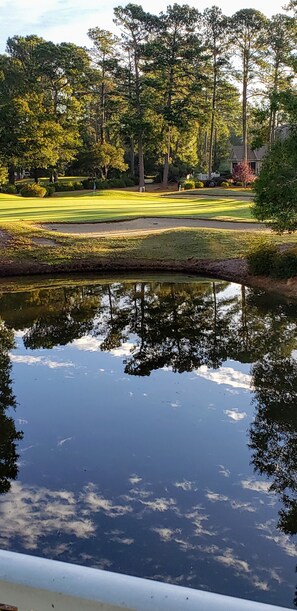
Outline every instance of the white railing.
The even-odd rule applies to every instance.
[[[0,603],[15,607],[20,611],[100,611],[117,611],[125,609],[127,611],[277,611],[283,608],[220,595],[109,572],[0,550]]]

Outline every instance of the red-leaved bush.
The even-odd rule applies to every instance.
[[[240,182],[241,183],[245,186],[250,183],[252,183],[255,181],[256,177],[254,173],[247,162],[240,162],[234,167],[232,177],[233,179],[236,183]]]

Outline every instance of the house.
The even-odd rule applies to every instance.
[[[268,150],[268,145],[265,145],[260,148],[253,150],[248,146],[248,162],[252,171],[257,175],[259,174],[263,160]],[[233,169],[238,163],[242,163],[244,160],[244,149],[243,145],[234,145],[231,147],[230,170],[231,174],[233,173]]]

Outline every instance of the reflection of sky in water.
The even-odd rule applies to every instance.
[[[12,353],[14,388],[18,402],[16,416],[25,433],[21,444],[19,480],[12,483],[11,491],[1,498],[0,509],[0,547],[176,583],[242,597],[290,606],[294,597],[296,552],[292,539],[276,528],[279,505],[264,478],[255,475],[250,464],[248,430],[253,414],[250,391],[250,366],[229,360],[219,369],[213,370],[204,366],[190,373],[176,374],[169,368],[153,371],[149,377],[130,376],[123,373],[123,361],[130,353],[134,338],[130,337],[120,346],[109,353],[99,351],[102,339],[86,335],[69,345],[48,350],[24,350],[21,332],[16,333],[17,347]]]

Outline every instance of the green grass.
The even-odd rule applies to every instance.
[[[57,269],[60,263],[76,261],[94,261],[105,259],[123,261],[136,261],[143,260],[152,262],[156,260],[169,261],[167,260],[184,261],[190,259],[221,259],[245,256],[253,243],[259,239],[259,233],[218,229],[194,228],[177,229],[153,234],[125,236],[107,236],[97,237],[76,236],[42,230],[25,223],[1,223],[0,228],[8,238],[4,248],[0,248],[0,262],[20,262],[25,263],[35,262],[53,265]],[[277,236],[271,237],[277,243],[297,244],[297,237],[293,234],[285,237]],[[48,245],[38,244],[38,238],[49,238],[55,241],[54,245]]]
[[[68,193],[57,193],[53,197],[41,199],[35,198],[22,198],[21,196],[0,194],[0,221],[71,222],[98,221],[117,220],[145,216],[170,217],[199,217],[240,221],[245,220],[252,221],[249,202],[226,197],[210,198],[198,197],[194,194],[186,197],[148,193],[142,194],[137,192],[121,191],[99,191],[94,194],[88,191],[80,191]]]

